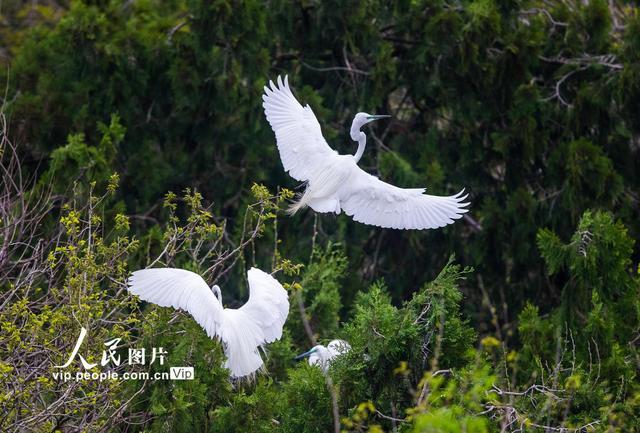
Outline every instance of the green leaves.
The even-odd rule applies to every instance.
[[[637,294],[640,287],[640,281],[632,266],[631,256],[634,242],[628,235],[627,229],[608,212],[588,211],[583,214],[577,227],[569,242],[565,243],[552,231],[545,229],[538,232],[538,246],[544,259],[554,288],[559,291],[562,302],[559,308],[543,317],[536,306],[530,305],[520,314],[519,333],[523,343],[521,362],[525,361],[525,365],[537,364],[543,366],[555,358],[553,370],[546,373],[551,375],[555,383],[562,383],[573,396],[566,406],[574,405],[571,410],[585,412],[600,406],[609,408],[602,415],[602,423],[617,431],[619,420],[617,413],[635,405],[633,397],[620,404],[611,403],[611,395],[622,392],[617,380],[633,381],[637,373],[634,359],[637,355],[637,349],[631,341],[635,338],[640,321],[640,312],[637,307]],[[638,392],[634,384],[626,391],[631,395]],[[633,421],[624,428],[633,428]],[[532,371],[531,380],[537,380]],[[568,373],[561,368],[566,364]]]
[[[582,429],[637,430],[637,413],[638,245],[633,242],[640,232],[638,138],[640,134],[640,15],[636,7],[603,0],[585,2],[501,1],[298,2],[272,1],[139,0],[50,2],[28,6],[12,0],[1,4],[7,92],[4,108],[20,147],[22,178],[37,180],[38,187],[24,193],[5,216],[17,215],[23,199],[52,190],[57,198],[39,225],[12,258],[43,261],[36,278],[12,279],[3,286],[0,327],[7,354],[23,354],[31,362],[41,361],[27,350],[61,350],[73,342],[75,322],[134,312],[113,330],[174,347],[176,362],[193,363],[199,373],[194,383],[154,384],[131,403],[131,425],[116,428],[158,431],[330,431],[331,397],[322,373],[290,358],[310,345],[303,317],[321,343],[344,336],[354,348],[331,368],[344,428],[351,430],[486,431],[505,429],[487,420],[493,416],[523,430],[577,429],[589,422],[601,422]],[[273,134],[261,110],[262,85],[279,74],[287,74],[297,97],[315,111],[329,145],[343,153],[354,152],[347,128],[355,111],[389,113],[392,121],[372,125],[362,167],[394,184],[446,195],[466,187],[472,204],[468,217],[443,230],[410,233],[369,228],[343,216],[304,214],[280,218],[297,185],[282,169]],[[221,365],[222,351],[188,317],[179,314],[169,327],[169,312],[147,307],[142,321],[133,301],[118,293],[128,268],[153,264],[207,271],[207,280],[232,281],[224,299],[238,304],[247,297],[242,275],[248,266],[271,267],[290,289],[292,308],[283,340],[269,347],[269,377],[233,390]],[[3,392],[0,403],[38,402],[65,390],[42,375],[24,386],[24,393]],[[74,416],[90,405],[101,406],[104,388],[82,389],[84,395],[64,409]],[[8,217],[0,233],[1,243],[21,224]],[[2,380],[10,380],[21,364],[6,363],[3,352]],[[58,418],[42,424],[47,431],[68,427]],[[454,250],[461,266],[446,261]],[[109,404],[127,401],[119,393]],[[6,260],[0,243],[0,269]],[[51,241],[45,250],[38,239]]]
[[[294,293],[292,312],[287,323],[287,328],[291,330],[292,335],[300,347],[305,347],[309,344],[300,316],[299,310],[296,306],[295,296],[300,296],[303,301],[307,318],[312,329],[316,334],[316,338],[328,341],[337,338],[341,310],[344,308],[341,298],[342,286],[347,269],[347,260],[341,246],[337,244],[328,244],[324,250],[318,248],[313,252],[312,261],[304,268],[299,285],[300,293]]]
[[[596,204],[605,207],[610,207],[615,203],[622,192],[623,186],[622,178],[614,171],[612,162],[603,152],[601,148],[586,140],[579,140],[560,145],[550,156],[550,162],[555,169],[560,181],[560,199],[564,201],[564,207],[572,210],[574,219],[578,216],[578,212]]]

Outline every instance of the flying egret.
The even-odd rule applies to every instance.
[[[450,196],[427,195],[424,188],[403,189],[386,183],[362,170],[357,164],[364,152],[367,136],[359,129],[369,122],[391,116],[383,115],[372,115],[360,112],[355,115],[350,131],[351,139],[359,143],[356,155],[340,155],[328,145],[322,135],[320,125],[309,105],[303,107],[296,99],[290,89],[287,75],[283,80],[279,75],[277,85],[272,82],[264,88],[263,103],[266,117],[275,133],[281,160],[285,170],[296,180],[306,182],[305,191],[290,208],[290,214],[307,206],[318,212],[344,212],[358,222],[387,228],[404,229],[425,229],[442,227],[460,218],[468,209],[463,208],[470,203],[463,203],[467,196],[463,196],[464,188],[460,193]]]
[[[251,268],[247,273],[250,291],[249,300],[241,307],[237,309],[223,308],[220,288],[216,284],[210,288],[201,276],[188,270],[172,268],[155,268],[135,271],[127,282],[129,291],[143,300],[165,307],[179,308],[188,311],[211,339],[218,338],[222,340],[227,360],[224,366],[229,369],[232,377],[241,377],[251,375],[264,364],[257,348],[281,338],[283,326],[289,313],[289,304],[287,292],[274,277],[256,268]]]
[[[299,355],[294,359],[299,360],[308,357],[308,363],[313,366],[318,366],[325,372],[327,372],[331,362],[337,356],[347,353],[352,348],[347,341],[337,339],[331,341],[326,347],[322,345],[317,345],[305,353]]]

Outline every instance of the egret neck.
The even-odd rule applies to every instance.
[[[367,113],[357,113],[353,120],[350,132],[351,139],[358,142],[358,148],[354,157],[356,163],[360,160],[364,152],[366,145],[366,136],[360,129],[361,127],[370,122],[379,119],[392,117],[388,115],[371,115]]]

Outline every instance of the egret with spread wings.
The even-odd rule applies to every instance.
[[[290,208],[291,214],[307,206],[320,213],[332,212],[339,214],[342,210],[358,222],[381,227],[400,229],[425,229],[442,227],[453,222],[467,212],[464,191],[452,196],[425,195],[425,188],[404,189],[388,184],[362,170],[357,164],[363,154],[366,143],[366,135],[359,129],[367,123],[389,116],[357,113],[350,128],[350,137],[359,144],[355,155],[340,155],[328,145],[322,135],[320,125],[309,105],[303,106],[294,98],[285,75],[284,81],[278,76],[277,85],[272,82],[264,88],[263,103],[266,117],[275,133],[281,160],[285,170],[295,179],[306,183],[305,191]]]
[[[218,338],[222,340],[227,358],[225,365],[230,371],[232,377],[242,377],[250,375],[264,365],[258,349],[267,343],[280,339],[282,335],[282,329],[289,312],[289,304],[287,292],[274,277],[256,268],[251,268],[247,273],[250,292],[249,300],[241,307],[237,309],[223,308],[220,288],[216,285],[210,288],[201,276],[188,270],[172,268],[155,268],[135,271],[128,281],[128,290],[141,299],[165,307],[179,308],[189,312],[210,338]]]

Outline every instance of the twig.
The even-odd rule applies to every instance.
[[[354,74],[358,74],[367,76],[371,73],[350,67],[334,66],[336,67],[316,67],[312,66],[301,60],[301,64],[306,67],[312,70],[320,72],[343,71],[345,71]]]
[[[384,414],[378,410],[376,408],[376,414],[382,418],[392,421],[397,422],[406,423],[407,421],[406,419],[402,419],[389,416]]]
[[[302,323],[308,338],[312,346],[317,346],[317,341],[315,337],[312,329],[306,315],[306,311],[303,300],[301,290],[296,290],[296,299],[298,304],[299,312],[301,316]]]

